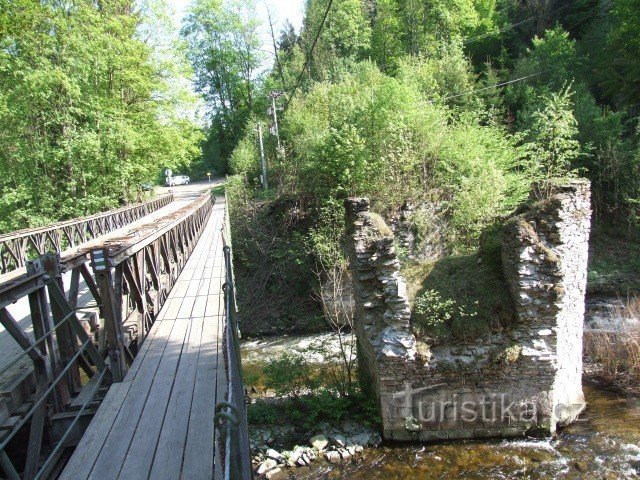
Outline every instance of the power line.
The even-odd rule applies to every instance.
[[[311,47],[306,57],[305,62],[290,96],[285,104],[284,109],[286,110],[296,91],[300,85],[305,71],[308,67],[310,61],[313,54],[313,51],[318,40],[327,18],[333,2],[333,0],[329,0],[328,4],[323,16],[322,21],[319,27]]]
[[[543,11],[524,20],[511,24],[504,26],[496,31],[492,32],[488,32],[477,36],[463,39],[463,43],[467,44],[487,37],[499,34],[516,27],[530,22],[545,14],[549,13],[547,11]],[[555,9],[554,13],[556,14],[561,11],[569,7],[579,6],[579,2],[573,2],[562,5]],[[566,29],[567,31],[573,28],[584,21],[590,17],[586,17],[576,22],[578,23],[571,26]]]
[[[484,34],[473,37],[463,39],[463,43],[470,43],[480,39],[499,34],[523,24],[524,24],[536,19],[540,14],[534,16],[516,23],[508,25],[496,31],[492,32],[488,32]]]
[[[438,100],[442,101],[459,97],[470,94],[498,88],[522,81],[542,74],[553,69],[546,69],[536,73],[514,79],[486,87],[478,89],[473,89],[457,94],[444,97]],[[430,103],[434,103],[433,99]]]
[[[531,78],[553,70],[552,68],[548,68],[535,73],[486,87],[478,89],[473,89],[457,94],[444,97],[437,100],[442,101],[459,97],[474,93],[490,90],[495,88],[499,88]],[[604,16],[608,11],[612,4],[611,2],[606,5],[603,12],[593,17],[587,16],[584,17],[565,29],[568,32],[579,25],[592,18],[599,18]],[[429,103],[436,103],[433,100]]]

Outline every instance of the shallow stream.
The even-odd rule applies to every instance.
[[[598,479],[640,479],[640,399],[609,392],[595,385],[584,385],[588,406],[579,421],[563,429],[555,438],[506,441],[473,441],[420,445],[388,445],[375,449],[369,449],[341,464],[331,464],[318,460],[308,467],[286,469],[272,478],[310,480],[333,479],[373,480],[410,479]],[[312,351],[333,351],[337,346],[336,337],[330,333],[306,337],[279,337],[243,343],[243,361],[248,368],[287,351],[299,351],[309,355],[309,345]],[[601,300],[590,304],[585,324],[593,328],[609,328],[618,322],[609,316],[611,301]],[[316,352],[316,357],[311,356],[311,362],[322,363],[325,359],[322,354]]]

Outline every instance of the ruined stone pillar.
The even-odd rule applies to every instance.
[[[394,245],[393,233],[380,216],[370,211],[369,201],[361,197],[345,201],[350,265],[356,309],[354,318],[360,366],[364,376],[364,385],[372,390],[380,405],[384,437],[391,440],[424,441],[451,439],[522,436],[534,433],[553,434],[557,426],[573,421],[585,405],[581,383],[582,361],[582,336],[590,215],[589,182],[576,180],[555,189],[547,199],[530,202],[504,223],[502,234],[502,263],[506,285],[515,303],[515,318],[512,324],[462,341],[447,336],[428,346],[414,336],[411,326],[411,312]]]
[[[528,329],[533,337],[530,346],[523,354],[551,362],[555,370],[555,376],[550,397],[551,406],[549,430],[554,431],[556,423],[561,425],[572,422],[584,408],[585,402],[582,387],[582,342],[587,276],[588,245],[591,215],[590,200],[590,184],[587,180],[577,179],[562,185],[554,187],[549,197],[535,202],[525,210],[510,218],[503,229],[502,242],[503,271],[516,306],[520,330]]]

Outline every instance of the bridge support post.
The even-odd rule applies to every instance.
[[[121,306],[116,303],[116,297],[109,259],[109,254],[107,249],[100,249],[91,252],[92,265],[96,278],[97,285],[99,290],[102,301],[103,313],[105,321],[105,328],[106,344],[110,362],[110,367],[113,383],[121,382],[124,378],[126,371],[126,366],[123,339],[123,334],[119,311]]]
[[[65,316],[60,307],[56,302],[50,301],[50,308],[54,324],[56,327],[56,336],[62,364],[66,365],[70,358],[74,357],[78,350],[78,346],[74,336],[69,322],[65,322]],[[44,269],[51,279],[58,287],[64,294],[64,286],[59,265],[60,261],[60,254],[45,254],[41,256]],[[70,393],[77,394],[82,388],[79,369],[76,364],[67,374],[67,386]],[[52,296],[51,290],[53,287],[49,284],[48,289],[50,299]]]

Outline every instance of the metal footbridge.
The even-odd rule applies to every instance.
[[[0,237],[0,435],[0,478],[17,479],[240,479],[251,478],[244,391],[241,379],[230,242],[225,198],[212,196],[209,185],[194,185],[142,204],[43,228],[19,231]]]

